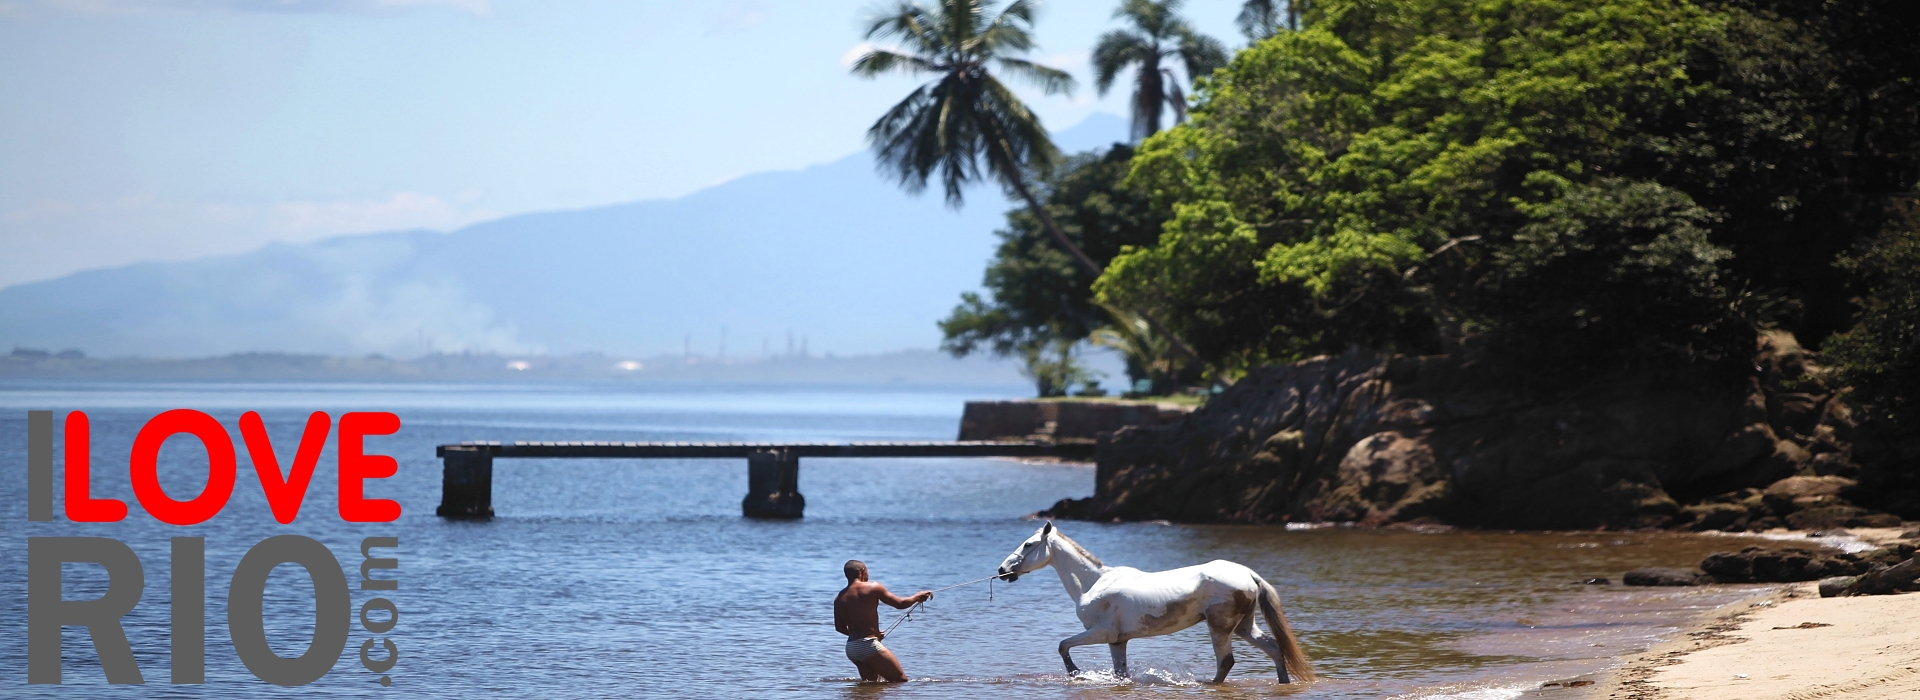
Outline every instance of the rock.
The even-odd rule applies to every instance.
[[[1855,480],[1836,476],[1794,476],[1775,481],[1764,490],[1767,495],[1794,500],[1824,496],[1840,496],[1856,487],[1859,483]]]
[[[1917,551],[1915,545],[1903,543],[1898,543],[1893,545],[1854,555],[1855,559],[1869,566],[1889,567],[1913,557]]]
[[[1844,529],[1833,529],[1829,530],[1818,530],[1807,533],[1806,537],[1814,538],[1852,537],[1852,533]]]
[[[1723,552],[1711,554],[1702,561],[1700,568],[1718,582],[1727,583],[1812,581],[1835,576],[1849,576],[1864,573],[1868,567],[1855,556],[1842,553],[1798,548],[1770,549],[1752,545],[1737,553]]]
[[[1581,582],[1584,585],[1611,585],[1611,581],[1607,578],[1603,577],[1596,577],[1592,578],[1588,578]]]
[[[1119,428],[1098,445],[1094,497],[1049,510],[1059,517],[1275,524],[1284,522],[1347,521],[1374,527],[1425,519],[1455,526],[1508,529],[1641,529],[1746,530],[1883,526],[1898,520],[1867,507],[1920,516],[1920,477],[1889,483],[1888,470],[1920,458],[1920,443],[1884,439],[1870,444],[1809,354],[1784,332],[1769,332],[1758,341],[1754,375],[1736,383],[1704,368],[1591,378],[1579,386],[1519,382],[1514,373],[1481,360],[1449,356],[1381,356],[1357,352],[1253,369],[1197,410],[1164,424]]]
[[[1920,528],[1908,529],[1900,535],[1898,539],[1920,539]]]
[[[1883,513],[1876,513],[1860,507],[1848,505],[1823,505],[1789,513],[1786,517],[1787,525],[1795,529],[1815,530],[1848,527],[1873,527],[1877,528],[1898,527],[1902,522],[1899,517]]]
[[[1657,567],[1644,567],[1627,572],[1623,577],[1623,584],[1630,586],[1693,586],[1715,582],[1707,574],[1694,570]]]
[[[1855,578],[1842,587],[1838,595],[1847,596],[1892,594],[1916,589],[1916,579],[1920,577],[1920,560],[1911,558],[1894,566],[1865,574]]]
[[[1686,528],[1697,532],[1706,531],[1741,531],[1750,520],[1750,511],[1747,506],[1736,503],[1705,503],[1684,507],[1686,517]]]
[[[1819,595],[1823,598],[1835,597],[1844,593],[1845,589],[1860,577],[1842,576],[1821,579],[1818,584]]]
[[[1059,500],[1053,505],[1034,514],[1037,518],[1086,519],[1087,511],[1092,499],[1088,498],[1076,499],[1067,498]]]

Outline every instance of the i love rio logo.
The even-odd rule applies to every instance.
[[[277,686],[302,686],[327,675],[345,650],[353,617],[347,576],[331,551],[317,540],[294,533],[267,537],[250,548],[234,569],[228,588],[228,627],[236,654],[254,676]],[[132,653],[121,619],[140,604],[146,578],[141,560],[124,541],[104,537],[28,537],[28,683],[62,683],[62,627],[85,626],[109,684],[140,684],[146,681]],[[236,454],[231,436],[220,422],[200,410],[174,409],[152,417],[137,434],[128,461],[130,483],[139,506],[158,521],[178,526],[195,525],[216,516],[230,500],[236,480]],[[396,434],[401,421],[389,412],[351,412],[340,415],[337,446],[338,516],[349,523],[393,522],[402,512],[393,500],[364,498],[364,480],[392,477],[399,467],[392,457],[364,454],[364,436]],[[205,537],[172,537],[171,542],[171,684],[205,683]],[[261,418],[250,410],[239,419],[240,433],[274,517],[281,525],[295,522],[332,426],[328,414],[316,411],[309,416],[290,470],[282,472]],[[268,574],[282,563],[303,567],[312,584],[315,622],[305,653],[291,658],[277,656],[267,643],[263,611]],[[65,415],[63,508],[67,521],[97,523],[120,522],[128,516],[127,503],[90,494],[91,447],[88,417],[78,410]],[[204,491],[188,501],[174,500],[160,487],[157,462],[161,445],[175,435],[193,436],[206,446],[209,475]],[[53,412],[28,411],[29,521],[54,521]],[[358,587],[367,591],[397,591],[398,578],[373,576],[377,569],[398,569],[398,558],[373,556],[372,549],[398,547],[397,536],[362,539]],[[108,576],[107,592],[97,599],[67,600],[62,598],[62,565],[73,561],[103,566]],[[389,599],[377,597],[362,603],[357,618],[369,633],[385,636],[398,623],[399,611]],[[400,659],[397,645],[380,636],[378,657],[372,637],[359,648],[363,667],[385,675]]]

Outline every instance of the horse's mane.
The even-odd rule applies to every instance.
[[[1056,529],[1052,534],[1070,546],[1083,557],[1097,567],[1105,567],[1106,565],[1098,557],[1094,555],[1083,546],[1065,535]]]

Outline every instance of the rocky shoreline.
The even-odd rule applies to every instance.
[[[1568,390],[1546,391],[1490,366],[1445,356],[1381,357],[1355,354],[1258,369],[1193,413],[1165,425],[1122,428],[1100,442],[1094,496],[1058,502],[1041,515],[1075,519],[1234,523],[1353,522],[1362,526],[1434,523],[1465,527],[1513,529],[1667,529],[1754,532],[1778,528],[1892,527],[1920,514],[1920,484],[1910,483],[1904,467],[1920,454],[1913,440],[1891,440],[1861,429],[1809,353],[1784,332],[1760,335],[1752,374],[1732,378],[1702,370],[1637,373]]]

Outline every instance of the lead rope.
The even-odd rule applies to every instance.
[[[883,636],[890,636],[894,629],[904,622],[911,618],[915,611],[924,609],[924,600],[911,606],[883,631]],[[989,582],[990,598],[990,603],[993,599],[993,592],[992,581],[1001,575],[997,575],[985,577],[929,591],[935,593],[975,584],[985,581]]]

